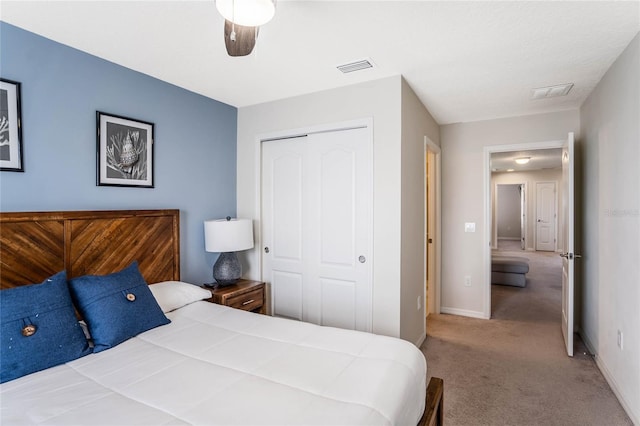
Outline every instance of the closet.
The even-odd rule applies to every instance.
[[[271,304],[274,315],[342,328],[371,331],[373,214],[372,132],[366,127],[315,133],[281,139],[262,141],[261,184],[262,279],[271,285]]]

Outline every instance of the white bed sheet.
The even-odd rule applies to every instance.
[[[213,425],[332,425],[415,425],[423,413],[426,387],[426,364],[423,354],[413,345],[399,339],[327,327],[250,313],[206,302],[197,302],[167,314],[173,323],[146,332],[111,349],[0,385],[0,424],[5,425],[39,424],[44,425],[171,425],[190,424]]]

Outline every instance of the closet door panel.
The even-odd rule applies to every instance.
[[[303,208],[305,201],[303,192],[304,172],[304,147],[291,140],[284,140],[263,143],[262,174],[262,208],[263,280],[270,284],[273,314],[303,320],[304,269],[303,246]]]
[[[356,283],[352,281],[345,281],[320,278],[321,296],[321,317],[320,324],[322,325],[348,329],[356,329],[356,311],[354,308],[356,305]]]

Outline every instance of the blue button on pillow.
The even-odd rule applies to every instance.
[[[68,288],[65,272],[61,272],[38,284],[32,284],[0,291],[0,316],[1,320],[0,337],[0,383],[8,381],[73,360],[92,352],[76,317]]]
[[[139,271],[137,261],[119,272],[103,276],[93,275],[88,275],[75,278],[69,281],[72,296],[80,313],[87,324],[94,346],[93,351],[98,352],[111,348],[143,332],[162,325],[168,324],[170,320],[165,316],[149,289],[147,284]]]

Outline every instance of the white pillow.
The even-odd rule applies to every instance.
[[[164,313],[180,308],[188,304],[201,300],[211,298],[212,296],[211,292],[196,285],[178,281],[167,281],[149,285],[150,290]]]

